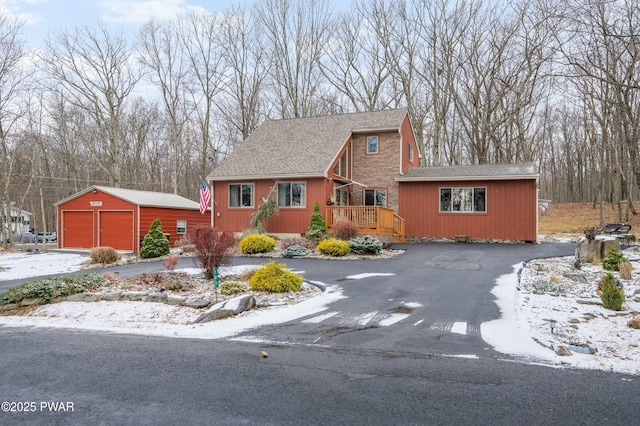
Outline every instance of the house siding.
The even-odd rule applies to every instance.
[[[322,212],[331,195],[331,182],[324,178],[312,178],[307,179],[256,180],[246,180],[234,182],[224,181],[217,181],[213,183],[214,208],[213,213],[214,227],[227,231],[236,232],[243,232],[249,230],[251,216],[257,209],[261,199],[266,196],[277,182],[306,182],[306,206],[293,208],[281,207],[278,214],[273,216],[266,224],[267,232],[272,233],[291,233],[302,234],[306,233],[313,208],[316,200],[319,204]],[[229,208],[229,185],[234,183],[254,183],[254,205],[250,208]]]
[[[404,172],[410,168],[419,166],[420,158],[420,154],[410,122],[408,114],[403,121],[400,131],[402,144],[401,154],[402,158],[402,172]],[[413,161],[409,161],[408,152],[410,144],[413,148]]]
[[[524,180],[484,181],[401,182],[399,188],[400,200],[399,215],[405,219],[405,232],[408,237],[421,237],[452,238],[460,234],[468,235],[472,239],[481,239],[531,241],[537,241],[537,183],[535,179]],[[486,213],[456,213],[439,211],[439,189],[443,187],[486,187]]]
[[[201,215],[198,209],[162,208],[140,206],[101,191],[84,193],[57,206],[58,235],[58,248],[74,248],[89,249],[94,247],[107,245],[119,250],[139,252],[141,239],[148,231],[151,223],[156,217],[161,220],[163,231],[170,234],[172,244],[177,240],[175,228],[177,220],[187,220],[187,232],[198,224],[210,225],[210,214]]]
[[[142,206],[140,209],[140,219],[138,236],[136,241],[141,241],[149,231],[151,224],[156,218],[160,219],[162,227],[163,233],[168,234],[169,239],[172,246],[184,235],[176,233],[177,220],[185,220],[187,223],[187,234],[193,230],[197,226],[201,225],[210,226],[210,215],[208,212],[203,215],[197,210],[168,208],[148,207]]]

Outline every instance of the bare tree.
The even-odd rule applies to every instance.
[[[615,0],[611,1],[590,0],[585,2],[572,2],[568,4],[566,16],[568,40],[563,46],[564,57],[570,67],[567,72],[574,81],[592,82],[588,85],[582,82],[583,87],[597,88],[586,93],[593,101],[589,104],[599,107],[591,109],[593,114],[599,113],[604,159],[610,158],[609,168],[611,172],[612,199],[618,207],[619,219],[622,220],[622,209],[620,201],[626,199],[626,214],[633,210],[633,188],[640,184],[640,88],[640,35],[637,30],[640,26],[640,5],[634,1]]]
[[[168,127],[171,164],[171,172],[173,192],[177,194],[179,189],[180,169],[180,158],[182,154],[183,130],[193,107],[187,100],[187,87],[189,75],[189,61],[182,43],[181,43],[178,20],[162,24],[152,20],[143,25],[139,34],[139,42],[141,50],[141,62],[149,71],[148,75],[151,82],[160,89],[161,97],[168,120]]]
[[[215,122],[214,117],[215,97],[221,88],[221,81],[223,73],[223,54],[229,45],[220,43],[224,29],[222,19],[213,14],[195,13],[185,20],[180,22],[180,35],[190,67],[190,82],[189,89],[195,109],[200,141],[198,152],[199,160],[198,174],[203,177],[208,173],[207,165],[215,162],[216,153],[222,142],[215,142]]]
[[[84,135],[83,142],[92,153],[98,164],[109,176],[110,184],[117,187],[121,186],[121,179],[123,163],[123,141],[121,137],[120,127],[125,103],[140,78],[139,74],[132,60],[132,48],[124,36],[111,33],[102,21],[95,27],[84,26],[71,31],[65,30],[53,34],[46,42],[44,52],[40,55],[42,69],[50,78],[49,83],[52,91],[59,91],[66,101],[83,112],[94,127],[95,133]]]
[[[9,225],[12,221],[12,202],[17,203],[16,208],[21,208],[31,182],[31,173],[21,177],[20,168],[26,166],[21,161],[21,155],[28,146],[27,141],[18,135],[20,122],[26,110],[26,105],[21,101],[21,97],[25,95],[27,87],[24,83],[28,77],[28,73],[21,62],[25,57],[24,42],[21,37],[23,23],[4,14],[0,14],[0,180],[0,233],[2,237],[1,245],[5,246],[7,235],[13,242],[14,230],[12,226],[4,227],[5,222]]]
[[[310,0],[303,2],[288,0],[266,0],[258,4],[258,18],[263,28],[268,41],[268,50],[273,62],[269,68],[273,90],[278,109],[278,113],[281,118],[302,117],[318,114],[323,92],[323,81],[319,63],[323,48],[328,39],[329,23],[329,0]]]
[[[222,129],[227,128],[229,145],[222,149],[222,156],[231,151],[236,143],[246,139],[259,124],[261,117],[261,99],[264,89],[264,82],[267,77],[267,69],[264,51],[264,41],[259,35],[252,20],[252,15],[247,13],[244,9],[234,9],[224,17],[224,31],[221,35],[220,43],[226,47],[223,53],[225,73],[224,80],[222,87],[223,93],[217,102],[218,110],[224,121],[221,125]]]
[[[352,14],[343,13],[339,16],[335,24],[335,29],[329,42],[325,45],[322,57],[321,68],[323,74],[328,81],[348,102],[347,109],[352,109],[356,111],[373,111],[387,108],[393,104],[393,98],[398,97],[390,89],[391,69],[385,60],[384,47],[371,29],[381,25],[377,21],[381,16],[370,15],[357,8]]]

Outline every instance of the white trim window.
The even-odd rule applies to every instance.
[[[379,152],[379,140],[378,136],[367,136],[366,141],[366,153],[369,154],[378,154]]]
[[[414,160],[414,149],[413,145],[409,144],[408,147],[408,160],[409,162],[413,162]]]
[[[306,182],[285,182],[283,183],[278,183],[278,207],[306,207]]]
[[[176,234],[180,234],[182,235],[186,234],[187,230],[187,221],[185,220],[177,220],[176,223]]]
[[[240,184],[229,184],[229,208],[248,208],[253,207],[254,203],[254,184],[250,183],[244,183]]]
[[[387,193],[386,189],[364,189],[364,206],[372,206],[387,207]]]
[[[486,213],[486,188],[482,187],[470,188],[472,187],[453,187],[451,188],[440,188],[440,212],[482,213]]]

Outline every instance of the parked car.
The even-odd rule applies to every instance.
[[[37,240],[40,244],[44,241],[49,242],[53,242],[57,241],[57,233],[55,232],[49,232],[47,233],[38,233],[37,236]]]
[[[15,238],[16,242],[25,243],[35,243],[36,240],[36,236],[32,233],[27,231],[15,236]]]
[[[36,240],[36,236],[32,233],[27,231],[20,234],[16,234],[14,235],[14,239],[15,243],[34,243]],[[10,242],[10,238],[8,235],[5,239],[6,243],[9,244]]]

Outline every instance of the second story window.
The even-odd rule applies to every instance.
[[[367,146],[366,153],[369,154],[378,154],[379,152],[379,140],[378,136],[367,136]]]
[[[409,162],[413,162],[414,160],[414,149],[413,145],[409,144],[408,147],[408,160]]]

